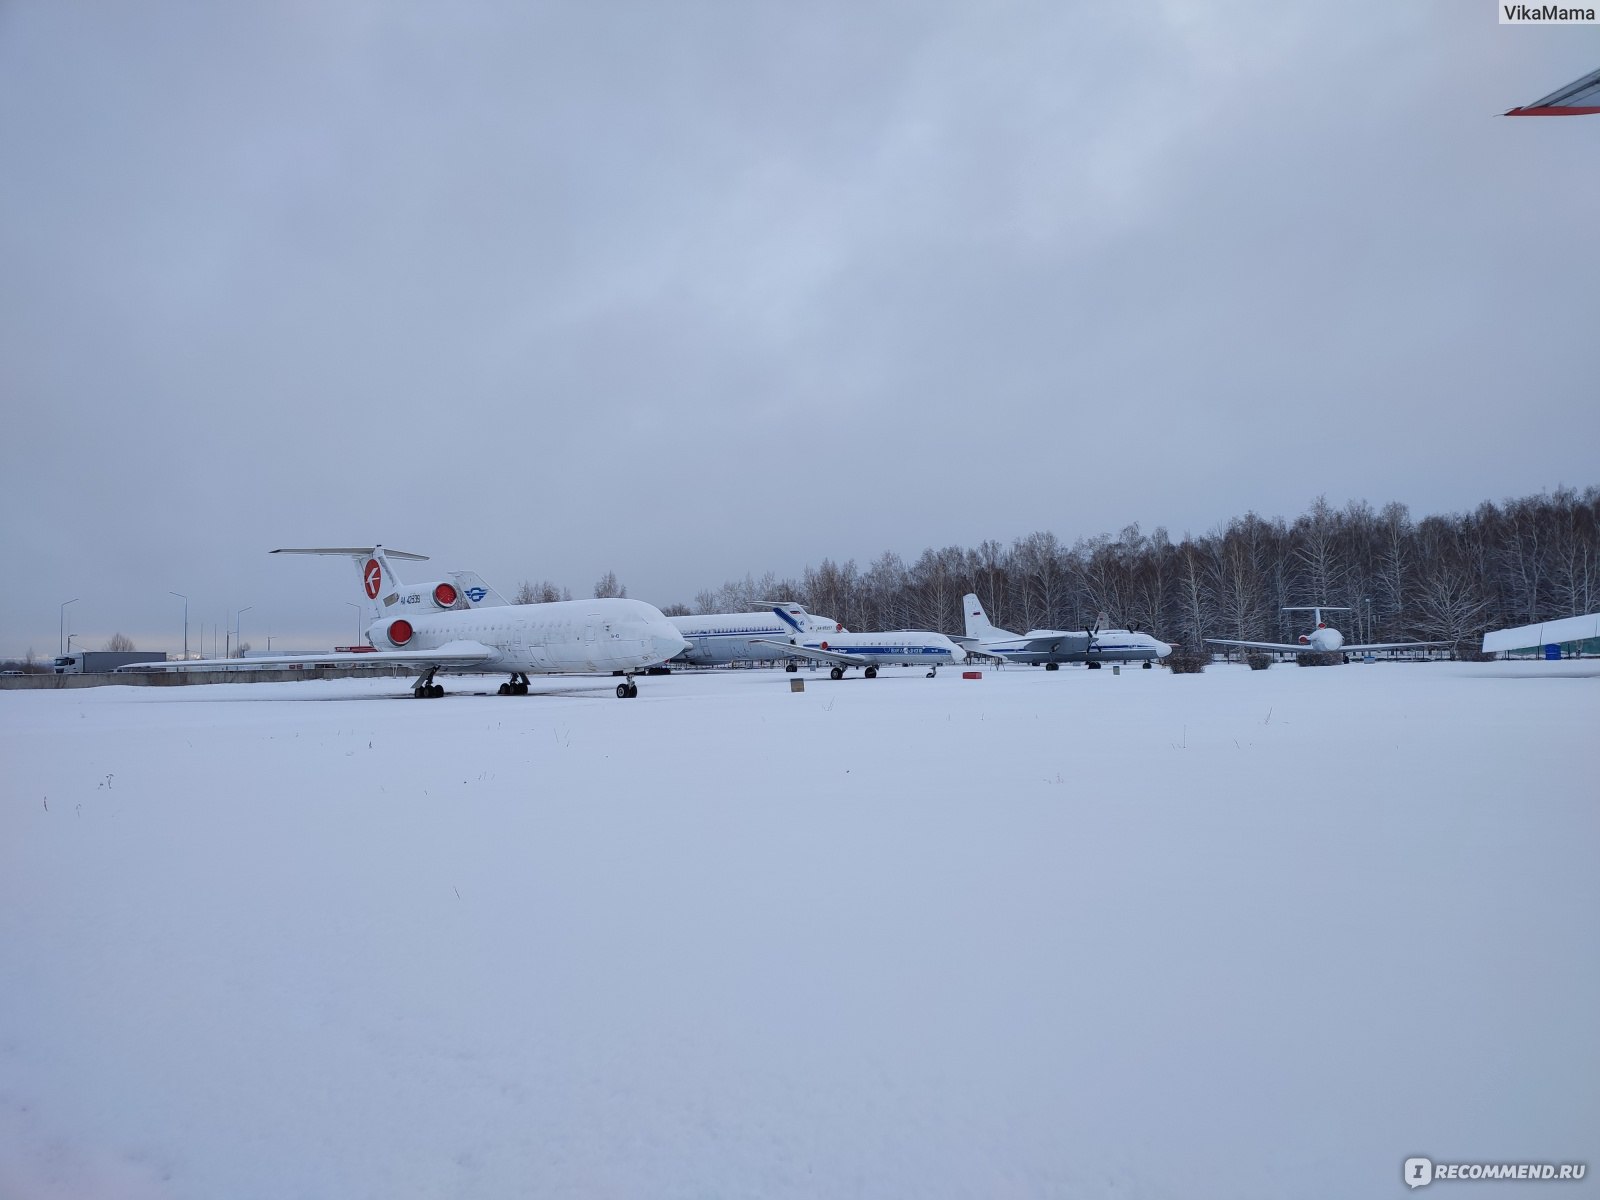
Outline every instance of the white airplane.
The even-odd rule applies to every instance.
[[[655,607],[637,600],[614,598],[517,605],[510,604],[472,572],[453,573],[452,580],[403,586],[395,576],[389,559],[424,561],[427,556],[375,547],[285,548],[271,553],[349,556],[356,565],[362,584],[368,651],[331,653],[314,657],[317,663],[395,663],[414,668],[419,676],[412,690],[416,698],[439,698],[445,690],[433,681],[435,672],[509,674],[509,681],[498,688],[501,695],[527,695],[530,674],[608,672],[627,676],[615,689],[619,699],[638,695],[632,674],[682,653],[688,643]],[[248,659],[193,660],[163,665],[168,669],[196,669],[307,663],[306,655],[267,655]]]
[[[792,627],[769,609],[759,612],[674,617],[668,619],[689,643],[689,647],[673,661],[698,665],[714,665],[738,662],[771,662],[790,657],[787,648],[779,649],[771,639],[788,637]],[[843,625],[831,619],[810,615],[800,605],[784,603],[775,607],[783,607],[808,633],[831,634],[844,632]]]
[[[953,662],[962,650],[949,638],[937,632],[905,630],[876,633],[855,633],[836,627],[832,633],[808,628],[809,615],[796,603],[773,604],[772,611],[787,627],[787,640],[754,639],[754,644],[776,648],[779,658],[804,658],[831,666],[831,679],[840,680],[849,666],[862,667],[865,678],[876,678],[879,667],[889,665],[926,666],[928,678],[935,676],[939,665]],[[797,669],[792,660],[787,669],[793,671]]]
[[[969,652],[1014,662],[1045,666],[1046,670],[1058,670],[1061,662],[1084,662],[1089,669],[1098,669],[1103,661],[1142,661],[1147,670],[1153,660],[1163,658],[1172,652],[1172,646],[1147,634],[1121,629],[1104,629],[1099,627],[1107,620],[1103,613],[1095,628],[1080,631],[1036,630],[1020,635],[997,628],[990,622],[978,596],[969,593],[963,597],[966,637],[955,639]]]
[[[1314,628],[1301,636],[1292,644],[1211,638],[1203,639],[1209,644],[1221,645],[1288,653],[1358,653],[1371,651],[1432,648],[1446,646],[1448,642],[1409,642],[1358,644],[1346,644],[1340,631],[1326,624],[1321,615],[1327,611],[1351,611],[1347,606],[1286,606],[1281,611],[1287,612],[1308,611],[1313,613]]]

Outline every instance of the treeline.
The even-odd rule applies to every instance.
[[[1286,605],[1328,604],[1349,608],[1329,619],[1352,640],[1476,640],[1486,629],[1590,612],[1600,608],[1600,487],[1483,504],[1470,513],[1412,519],[1405,505],[1391,503],[1378,510],[1361,501],[1336,510],[1321,498],[1291,523],[1250,513],[1202,536],[1173,541],[1161,527],[1146,535],[1137,525],[1065,546],[1052,532],[1033,533],[1006,546],[989,540],[974,548],[928,549],[911,564],[890,552],[865,567],[825,560],[798,579],[747,576],[696,596],[694,612],[749,611],[765,600],[795,600],[854,629],[924,628],[961,633],[963,593],[976,592],[994,623],[1004,628],[1087,628],[1103,611],[1113,626],[1141,629],[1197,649],[1205,636],[1276,640],[1304,628],[1279,610]]]

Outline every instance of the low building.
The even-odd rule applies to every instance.
[[[1561,658],[1563,646],[1574,647],[1574,652],[1582,653],[1582,644],[1600,638],[1600,612],[1489,632],[1484,635],[1482,648],[1485,653],[1496,653],[1541,649],[1546,658]]]

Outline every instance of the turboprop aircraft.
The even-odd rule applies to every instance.
[[[969,593],[963,596],[966,636],[956,639],[966,651],[1008,661],[1045,666],[1046,670],[1057,670],[1062,662],[1084,662],[1089,669],[1098,669],[1103,661],[1142,661],[1147,670],[1153,661],[1171,654],[1172,646],[1147,634],[1121,629],[1101,628],[1106,620],[1104,613],[1094,628],[1078,631],[1054,630],[1034,630],[1020,636],[993,626],[977,596]]]
[[[668,619],[689,642],[689,647],[673,661],[699,665],[712,665],[736,662],[777,661],[790,656],[786,642],[781,650],[772,639],[786,637],[792,630],[792,626],[779,618],[771,607],[764,611],[756,612],[674,617]],[[843,625],[831,619],[812,615],[799,605],[786,603],[781,606],[810,633],[833,634],[844,632]]]
[[[1356,653],[1385,650],[1405,650],[1435,648],[1449,645],[1449,642],[1405,642],[1362,644],[1346,644],[1340,631],[1326,624],[1321,614],[1328,611],[1351,611],[1347,606],[1286,606],[1280,611],[1289,612],[1308,611],[1313,613],[1314,628],[1299,637],[1297,643],[1289,644],[1228,639],[1206,638],[1205,643],[1288,653]]]
[[[776,648],[778,658],[803,658],[831,666],[831,679],[840,680],[849,666],[862,667],[865,678],[875,678],[881,665],[928,666],[927,677],[934,677],[939,665],[952,662],[961,650],[951,639],[937,632],[905,630],[876,633],[858,633],[836,628],[834,632],[820,632],[807,626],[812,619],[797,603],[774,603],[771,610],[787,628],[787,640],[754,639],[753,644]],[[786,670],[797,670],[792,660]]]
[[[509,681],[498,688],[501,695],[527,695],[530,674],[621,672],[627,677],[615,689],[619,699],[638,695],[632,674],[682,653],[688,643],[656,608],[641,601],[616,598],[510,605],[472,572],[455,573],[452,581],[405,585],[397,580],[389,560],[425,561],[427,556],[377,547],[284,548],[271,553],[350,556],[361,578],[369,651],[316,655],[316,663],[395,663],[414,668],[418,675],[412,694],[418,699],[444,696],[444,687],[434,683],[435,672],[509,674]],[[239,658],[152,664],[167,669],[201,669],[244,666]],[[307,663],[305,655],[269,656],[250,657],[248,666]]]

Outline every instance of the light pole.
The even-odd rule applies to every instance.
[[[65,608],[72,603],[77,602],[78,597],[64,602],[60,605],[60,635],[58,641],[58,654],[64,654],[66,649],[65,632]]]
[[[76,633],[67,635],[66,644],[67,652],[70,653],[72,641],[77,637],[83,635]]]
[[[183,646],[183,657],[186,661],[189,657],[188,646],[188,600],[187,596],[169,590],[169,593],[184,600],[184,623]]]
[[[354,645],[361,645],[361,629],[362,607],[358,602],[345,601],[346,604],[356,609],[356,628]]]
[[[1373,641],[1374,635],[1371,601],[1370,597],[1363,599],[1366,607],[1366,640],[1369,642]]]
[[[246,606],[236,612],[233,639],[234,649],[242,654],[240,634],[240,622],[243,612],[252,610],[253,606]]]

